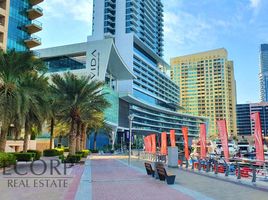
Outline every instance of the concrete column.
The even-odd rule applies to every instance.
[[[168,167],[176,167],[177,169],[178,165],[178,147],[168,147]]]

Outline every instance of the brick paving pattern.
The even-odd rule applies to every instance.
[[[153,200],[189,200],[194,199],[189,196],[182,193],[170,187],[164,182],[162,182],[135,170],[115,160],[91,160],[92,180],[93,200]]]

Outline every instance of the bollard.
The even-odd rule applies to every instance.
[[[210,170],[210,165],[209,161],[207,161],[206,166],[206,172],[208,173]]]
[[[180,159],[181,157],[180,161],[181,159],[180,167],[184,166],[183,165],[183,156],[181,154]]]
[[[194,170],[194,160],[192,159],[191,158],[192,162],[192,168],[190,169]]]
[[[256,168],[252,166],[252,171],[253,169],[252,174],[252,183],[255,183],[256,181]]]
[[[186,160],[186,169],[188,169],[188,163],[189,165],[187,158]]]
[[[237,179],[241,179],[241,171],[239,163],[237,165]]]
[[[229,168],[228,164],[226,164],[226,169],[225,174],[226,178],[229,174]]]
[[[201,162],[199,158],[198,159],[198,167],[199,173],[201,170]]]
[[[215,174],[218,174],[218,163],[215,159],[214,163],[215,169]]]

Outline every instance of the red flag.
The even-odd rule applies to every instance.
[[[161,135],[161,154],[163,155],[167,155],[167,136],[166,132],[163,132]]]
[[[255,124],[254,135],[255,140],[256,154],[256,160],[263,161],[265,160],[264,155],[264,147],[263,142],[262,129],[261,124],[260,113],[258,112],[251,114],[251,119],[254,120]],[[262,164],[262,162],[258,162],[256,163]]]
[[[188,161],[189,160],[189,156],[188,141],[188,127],[182,127],[182,131],[184,139],[184,143],[185,157]]]
[[[145,152],[148,152],[148,141],[147,137],[148,136],[144,137],[143,142],[144,140]]]
[[[152,153],[155,154],[156,152],[156,135],[154,134],[151,135],[152,149]]]
[[[175,141],[175,130],[170,130],[170,135],[171,147],[175,147],[176,146]]]
[[[200,138],[201,154],[201,159],[207,158],[206,157],[206,124],[200,124]]]
[[[229,162],[229,153],[228,140],[228,136],[226,124],[226,120],[218,120],[217,123],[218,130],[219,132],[219,136],[221,140],[222,146],[224,153],[224,155],[226,162]]]
[[[152,151],[152,145],[151,136],[147,136],[148,144],[148,152],[151,153]]]

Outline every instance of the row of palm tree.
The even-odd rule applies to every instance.
[[[60,124],[68,129],[70,155],[85,148],[85,142],[86,134],[88,129],[94,129],[95,124],[103,124],[104,119],[103,112],[109,105],[102,91],[103,83],[98,81],[92,81],[89,76],[83,76],[79,77],[71,73],[66,73],[62,76],[58,74],[52,75],[50,79],[45,76],[46,68],[45,64],[34,56],[32,52],[18,52],[12,51],[6,52],[0,51],[0,120],[2,124],[0,135],[0,152],[5,150],[8,131],[11,124],[14,126],[16,139],[21,135],[21,131],[24,127],[24,142],[23,151],[26,152],[28,147],[28,139],[34,129],[41,131],[44,122],[50,122],[51,142],[50,146],[52,149],[52,141],[55,125]]]

